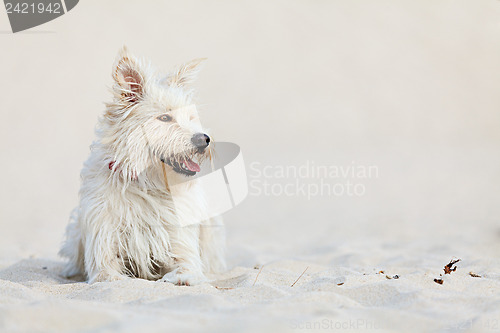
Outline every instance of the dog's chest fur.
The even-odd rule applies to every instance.
[[[138,175],[138,180],[125,181],[120,173],[119,167],[115,170],[109,170],[108,157],[105,150],[97,148],[93,150],[82,171],[82,184],[80,195],[86,209],[80,209],[79,220],[84,235],[89,234],[103,235],[102,246],[115,246],[117,257],[131,271],[125,273],[143,278],[152,279],[161,277],[165,272],[157,270],[158,266],[171,266],[175,256],[171,252],[171,244],[180,228],[189,228],[195,233],[199,233],[199,225],[206,219],[203,215],[206,210],[204,194],[196,180],[176,185],[173,196],[167,189],[160,166],[151,166]]]

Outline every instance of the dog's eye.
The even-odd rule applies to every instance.
[[[166,122],[172,121],[172,117],[170,115],[164,114],[158,117],[156,118],[161,121]]]

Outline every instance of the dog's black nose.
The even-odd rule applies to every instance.
[[[201,150],[205,149],[209,145],[210,141],[210,137],[207,135],[203,133],[196,133],[192,138],[191,140],[192,142],[197,148]]]

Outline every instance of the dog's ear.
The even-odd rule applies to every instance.
[[[177,86],[181,87],[186,85],[190,83],[195,80],[200,69],[200,64],[207,58],[199,58],[190,61],[182,65],[176,70],[173,73],[169,74],[165,80],[167,85],[172,86]]]
[[[118,90],[117,93],[124,102],[133,104],[140,100],[144,93],[144,74],[141,68],[141,64],[135,57],[130,54],[125,46],[118,52],[119,53],[113,69],[113,78],[115,82],[115,86]]]

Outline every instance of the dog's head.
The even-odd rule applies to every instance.
[[[150,65],[130,54],[124,47],[120,52],[113,69],[114,84],[112,90],[114,97],[113,102],[108,104],[103,120],[101,141],[109,146],[116,166],[120,167],[120,171],[133,178],[154,163],[164,163],[177,174],[191,177],[200,171],[200,164],[209,154],[211,139],[202,127],[192,100],[192,90],[186,86],[196,77],[198,66],[203,59],[194,60],[181,66],[170,74],[162,75],[153,70]]]

